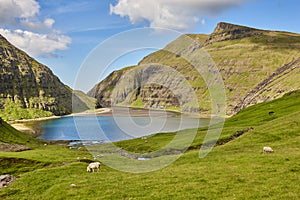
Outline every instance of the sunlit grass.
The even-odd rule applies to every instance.
[[[4,162],[0,166],[1,174],[10,173],[21,176],[7,188],[0,190],[0,197],[6,199],[299,199],[300,183],[299,149],[300,141],[299,92],[285,96],[281,99],[247,108],[226,121],[220,140],[226,139],[237,131],[252,127],[253,129],[225,144],[215,147],[212,152],[203,159],[199,159],[199,149],[208,128],[200,128],[192,145],[197,148],[188,151],[175,162],[165,168],[153,172],[137,174],[122,172],[103,165],[101,173],[86,173],[87,163],[78,161],[78,159],[93,160],[88,151],[71,149],[64,146],[50,145],[37,147],[36,149],[22,152],[0,153],[0,157]],[[166,133],[145,138],[114,143],[125,150],[136,152],[149,152],[158,150],[174,138],[174,133]],[[271,146],[276,153],[270,154],[262,154],[262,146]],[[122,162],[121,156],[116,154],[114,162]],[[12,158],[16,159],[17,164],[7,162]],[[275,113],[269,116],[269,111],[273,111]],[[182,131],[189,135],[189,131]],[[72,188],[71,184],[77,185]]]

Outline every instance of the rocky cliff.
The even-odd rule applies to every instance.
[[[58,77],[54,75],[50,69],[44,65],[38,62],[19,49],[15,47],[0,35],[0,109],[4,108],[6,103],[12,102],[24,108],[34,108],[49,111],[56,115],[62,115],[72,113],[72,90],[61,82]]]
[[[212,34],[210,34],[206,41],[205,41],[203,45],[205,46],[218,42],[243,38],[250,37],[258,35],[263,35],[264,31],[244,26],[243,26],[232,24],[221,22],[219,23],[218,23]]]
[[[214,65],[218,70],[224,82],[225,91],[226,95],[227,115],[231,115],[246,107],[259,102],[268,101],[282,96],[286,93],[300,88],[300,83],[296,80],[300,80],[300,69],[299,65],[300,53],[300,34],[276,31],[261,30],[222,22],[220,22],[211,35],[195,34],[183,35],[168,45],[163,49],[148,55],[140,61],[137,66],[116,71],[98,84],[87,94],[97,98],[97,107],[103,107],[110,106],[112,101],[117,105],[156,108],[178,109],[184,107],[184,111],[200,112],[202,114],[207,114],[211,113],[211,104],[213,100],[211,98],[210,83],[204,78],[217,72],[213,70],[204,72],[205,66]],[[178,80],[171,81],[172,73],[163,73],[163,68],[158,66],[166,66],[182,75],[194,91],[185,91],[181,88],[175,90],[169,87]],[[192,100],[184,101],[181,96],[187,96],[193,93],[197,94],[198,102]],[[139,71],[148,71],[152,68],[151,78],[141,78]],[[199,63],[200,69],[195,69],[195,64],[189,63],[189,58],[196,59],[201,60]],[[200,59],[203,54],[208,55],[209,58]],[[161,74],[164,80],[169,80],[164,82],[160,76],[155,74]],[[179,90],[182,95],[176,94]],[[204,64],[210,59],[210,63]]]

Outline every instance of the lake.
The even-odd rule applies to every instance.
[[[136,138],[163,132],[174,132],[180,130],[207,126],[211,119],[203,119],[179,116],[173,113],[157,111],[150,111],[138,109],[134,110],[130,109],[130,116],[124,114],[124,112],[115,112],[113,116],[108,114],[97,116],[93,115],[75,116],[65,117],[49,120],[39,122],[39,127],[41,128],[42,134],[39,138],[46,140],[89,140],[101,142],[111,142]]]

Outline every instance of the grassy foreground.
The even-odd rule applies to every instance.
[[[121,172],[103,165],[102,173],[86,173],[87,163],[78,161],[77,157],[88,159],[93,159],[88,151],[69,149],[64,146],[33,144],[33,150],[18,152],[0,152],[0,174],[10,173],[19,177],[16,181],[4,189],[0,190],[0,199],[300,199],[300,92],[294,92],[280,99],[267,103],[259,104],[246,109],[226,121],[219,143],[223,144],[215,147],[212,152],[203,159],[199,159],[199,148],[207,129],[199,129],[191,148],[175,162],[164,168],[153,172],[137,174]],[[124,149],[136,152],[150,152],[159,148],[164,145],[174,137],[173,133],[161,134],[147,138],[147,142],[141,139],[119,142],[115,144]],[[272,154],[262,154],[262,146],[270,146],[276,151]],[[250,128],[254,128],[236,138],[232,137],[238,131]],[[0,130],[1,138],[3,137],[2,126]],[[77,185],[71,188],[70,184]],[[189,130],[183,133],[189,134]],[[18,139],[17,143],[23,141]]]

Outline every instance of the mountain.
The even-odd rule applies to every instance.
[[[89,110],[93,110],[95,107],[96,103],[96,99],[92,97],[89,96],[83,92],[79,90],[73,90],[73,97],[72,101],[73,113],[83,112],[84,111]]]
[[[2,109],[2,114],[6,112],[5,108],[12,106],[15,110],[13,111],[9,110],[7,115],[11,115],[14,112],[20,112],[13,106],[24,109],[31,109],[32,112],[39,112],[46,111],[40,115],[64,115],[72,112],[72,89],[61,82],[58,77],[54,75],[52,71],[46,66],[38,62],[21,50],[15,47],[2,36],[0,34],[0,109]],[[24,112],[23,116],[12,117],[11,119],[22,118],[30,118],[35,115],[24,116],[28,114],[26,114]],[[81,101],[78,102],[84,108],[85,103]],[[8,120],[11,117],[0,115]]]
[[[105,107],[111,105],[111,99],[114,105],[131,106],[150,108],[163,108],[177,110],[181,107],[182,111],[191,112],[199,112],[204,115],[211,113],[212,108],[209,87],[213,86],[213,80],[205,80],[204,76],[215,75],[216,71],[199,73],[189,60],[195,59],[200,62],[199,66],[203,66],[200,71],[210,65],[215,65],[221,75],[224,82],[226,97],[226,115],[232,115],[244,108],[257,103],[268,101],[278,98],[289,92],[300,88],[300,39],[300,34],[278,31],[261,30],[253,28],[221,22],[217,25],[212,34],[208,35],[200,34],[190,34],[182,35],[163,49],[150,54],[142,59],[137,66],[126,68],[112,72],[109,76],[96,85],[87,94],[96,98],[98,107]],[[181,83],[185,81],[193,89],[187,91],[180,88],[182,84],[177,84],[176,89],[171,87],[177,82]],[[181,97],[195,93],[199,101],[199,105],[195,101]],[[185,80],[172,80],[174,74],[172,70],[183,76]],[[206,54],[205,58],[201,59],[202,54]]]

